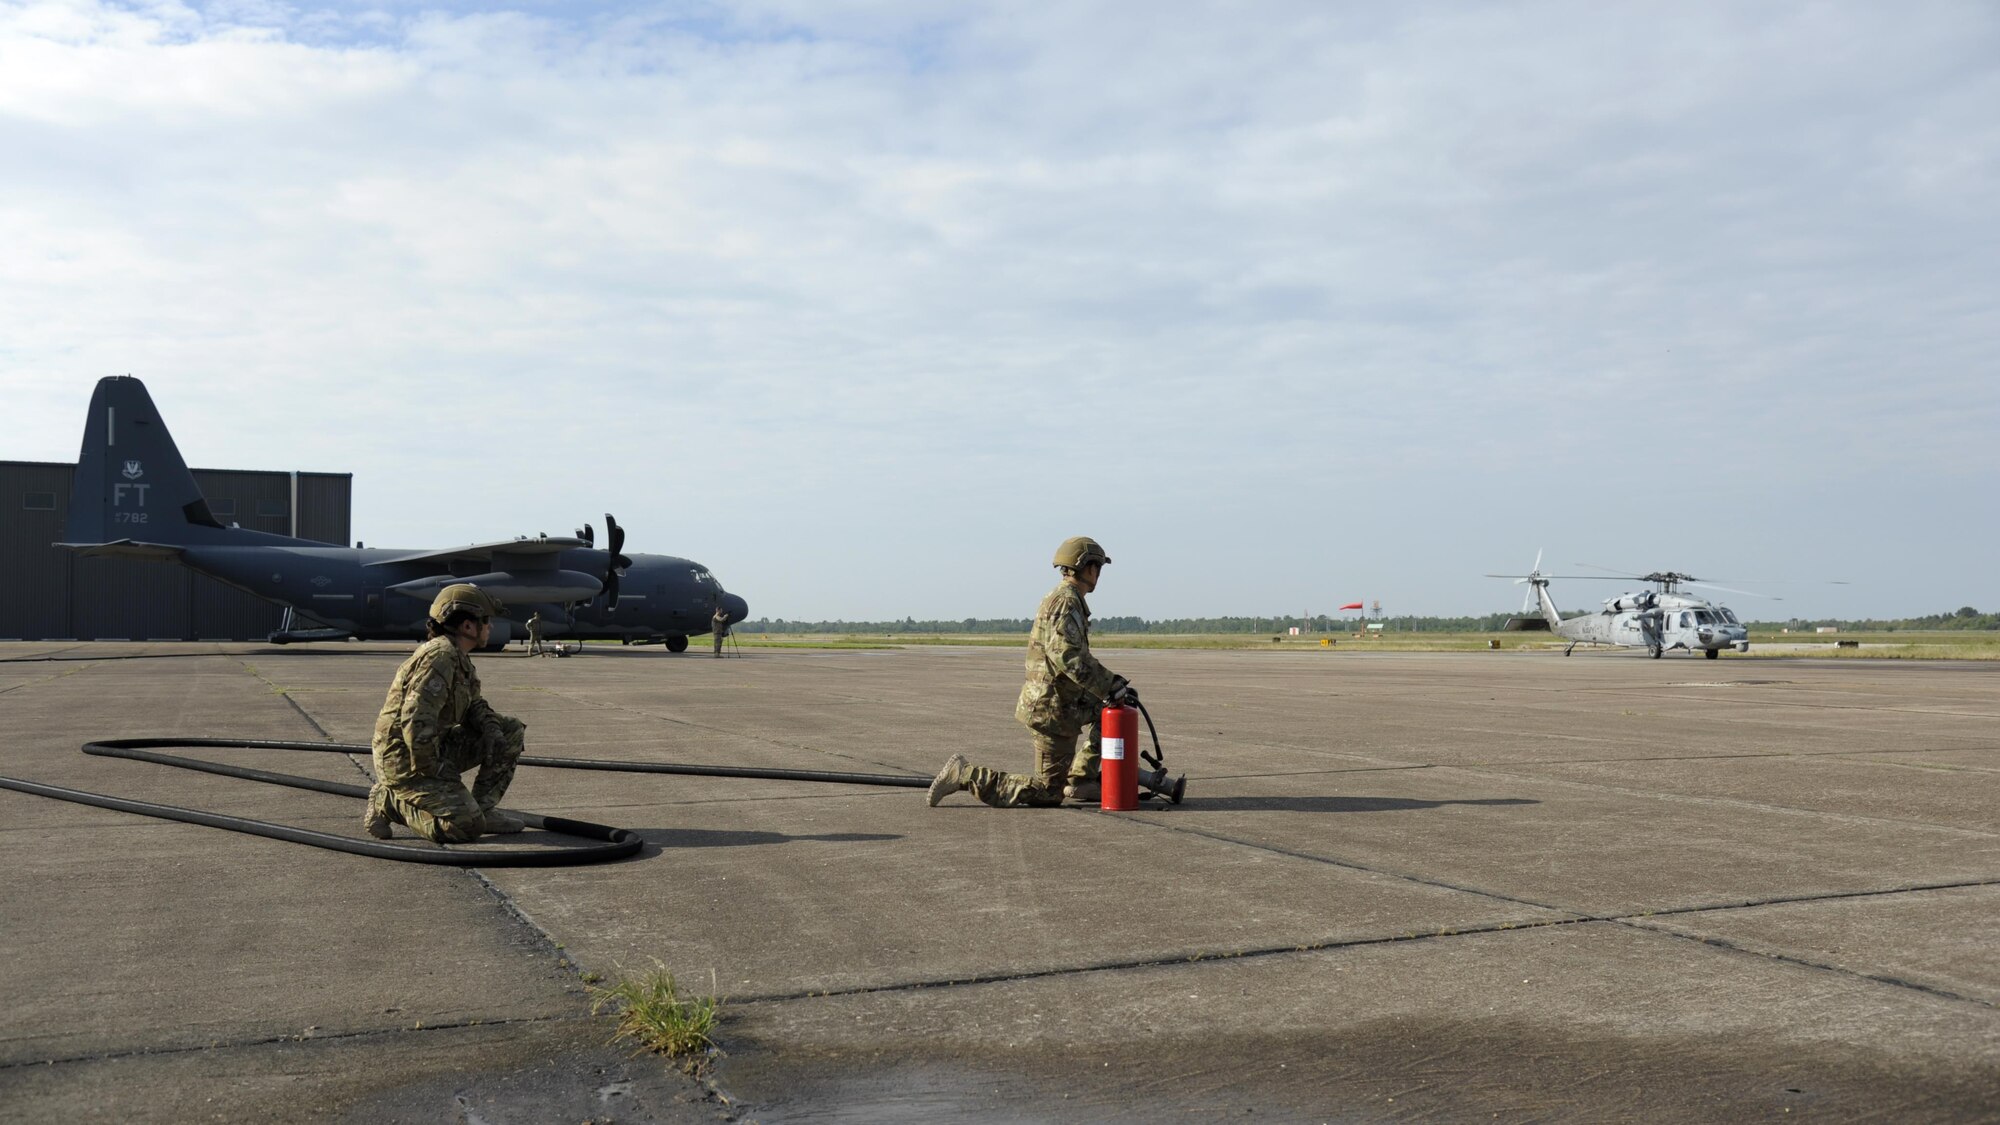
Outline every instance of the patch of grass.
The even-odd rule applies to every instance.
[[[593,1015],[609,1013],[616,1023],[613,1042],[631,1042],[641,1049],[674,1058],[690,1074],[700,1069],[717,1049],[711,1036],[719,1021],[721,1002],[716,996],[682,996],[672,973],[657,963],[654,969],[606,988],[591,986]]]

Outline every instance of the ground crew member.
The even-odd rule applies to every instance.
[[[1026,677],[1014,716],[1032,732],[1036,770],[1031,774],[1012,774],[969,763],[962,755],[953,754],[928,789],[927,801],[933,807],[949,794],[968,789],[985,804],[996,807],[1047,807],[1061,804],[1065,798],[1089,804],[1099,800],[1100,711],[1107,701],[1123,702],[1132,695],[1128,681],[1105,668],[1088,651],[1089,611],[1084,595],[1095,590],[1103,567],[1111,561],[1096,540],[1076,536],[1059,545],[1053,560],[1064,576],[1041,603],[1033,625],[1026,662]],[[1087,731],[1089,737],[1079,752],[1078,737]]]
[[[729,621],[728,616],[724,608],[718,604],[712,617],[713,656],[721,658],[724,640],[729,631]]]
[[[524,723],[496,713],[483,698],[469,653],[489,642],[490,619],[503,611],[498,601],[472,584],[447,585],[433,601],[427,623],[429,638],[398,668],[377,721],[372,745],[376,782],[369,795],[362,826],[372,837],[389,839],[393,823],[402,823],[435,843],[467,843],[481,835],[520,832],[524,822],[496,807],[508,787],[524,747]],[[470,792],[459,780],[460,773],[476,767],[478,772]]]
[[[542,623],[538,610],[531,615],[526,623],[529,639],[529,655],[543,655],[542,630]]]

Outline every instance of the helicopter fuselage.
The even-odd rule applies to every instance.
[[[1667,651],[1703,652],[1712,659],[1726,648],[1746,653],[1749,649],[1747,628],[1728,607],[1683,594],[1643,591],[1605,600],[1602,612],[1562,619],[1554,615],[1552,604],[1543,608],[1554,631],[1574,642],[1645,648],[1657,656]]]

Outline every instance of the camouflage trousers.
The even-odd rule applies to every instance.
[[[410,778],[390,785],[378,784],[372,788],[368,800],[385,809],[391,818],[435,843],[464,843],[477,839],[484,827],[484,813],[496,807],[513,779],[517,762],[524,749],[525,725],[512,717],[498,716],[503,737],[489,742],[479,732],[456,726],[441,737],[436,776]],[[461,773],[474,769],[478,770],[470,792],[459,780]]]
[[[964,780],[967,790],[991,807],[1053,807],[1062,803],[1064,786],[1072,782],[1096,779],[1099,775],[1100,757],[1100,731],[1094,723],[1085,728],[1086,739],[1082,747],[1077,746],[1079,734],[1053,735],[1040,731],[1031,731],[1035,749],[1035,772],[1031,774],[1008,773],[982,766],[969,766]]]

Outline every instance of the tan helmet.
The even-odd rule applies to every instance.
[[[467,583],[457,583],[445,587],[437,595],[430,608],[429,615],[431,620],[443,624],[453,612],[463,610],[483,619],[504,615],[505,607],[497,599],[475,585]]]
[[[1080,536],[1067,539],[1056,549],[1053,565],[1060,568],[1079,568],[1092,562],[1108,564],[1112,561],[1101,546],[1092,538]]]

